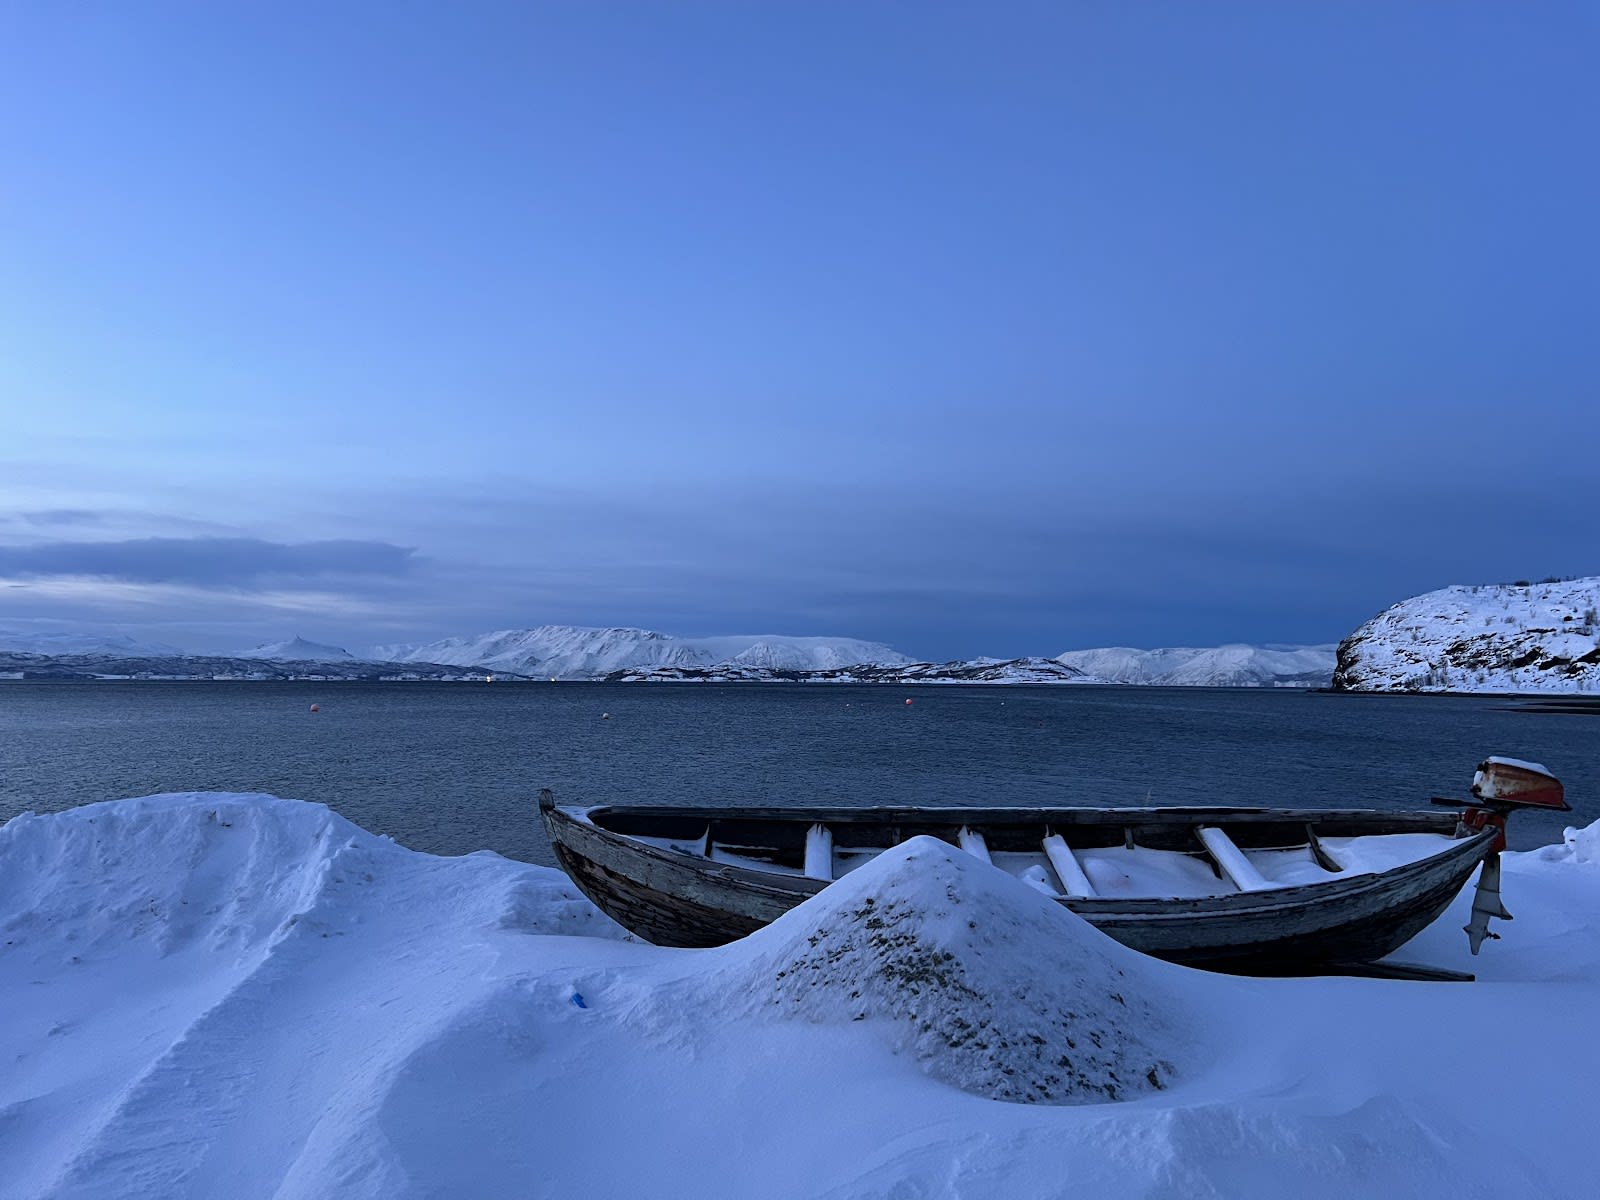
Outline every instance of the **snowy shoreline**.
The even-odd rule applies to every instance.
[[[1466,895],[1396,957],[1478,972],[1481,982],[1456,986],[1355,979],[1249,980],[1195,972],[1135,955],[1001,874],[934,842],[862,871],[753,937],[715,951],[668,951],[628,939],[553,870],[482,853],[446,859],[407,850],[317,805],[256,795],[194,793],[102,803],[47,816],[20,815],[0,834],[0,1193],[9,1197],[812,1196],[1269,1196],[1294,1195],[1587,1196],[1588,1116],[1600,1073],[1592,1016],[1600,999],[1600,826],[1568,832],[1564,844],[1505,856],[1505,902],[1518,919],[1475,960],[1465,953]]]

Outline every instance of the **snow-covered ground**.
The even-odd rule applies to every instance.
[[[1056,660],[1109,683],[1172,686],[1327,686],[1335,666],[1335,648],[1333,644],[1305,646],[1231,644],[1207,648],[1179,647],[1148,650],[1120,647],[1066,651]]]
[[[1405,600],[1366,622],[1340,644],[1334,686],[1354,691],[1428,691],[1554,693],[1600,693],[1600,577],[1529,584],[1469,585],[1449,587]]]
[[[1585,1197],[1593,1194],[1592,1108],[1600,1089],[1600,829],[1569,832],[1566,845],[1506,857],[1504,897],[1518,919],[1476,960],[1465,955],[1465,896],[1403,956],[1480,972],[1470,986],[1347,979],[1245,980],[1199,973],[1132,954],[1023,884],[942,844],[919,839],[865,866],[759,934],[717,951],[669,951],[626,939],[555,871],[483,854],[444,859],[411,852],[314,805],[256,795],[186,794],[115,802],[9,822],[0,842],[0,1196],[22,1198],[637,1197]]]

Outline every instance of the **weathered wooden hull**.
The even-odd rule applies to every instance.
[[[1366,963],[1391,953],[1441,914],[1490,850],[1493,833],[1475,833],[1453,842],[1439,854],[1377,874],[1361,874],[1308,885],[1184,900],[1092,898],[1064,898],[1057,900],[1124,945],[1168,960],[1239,973],[1264,974],[1309,972],[1344,963]],[[560,865],[588,897],[626,928],[656,944],[698,948],[722,944],[753,932],[828,886],[824,881],[737,866],[644,844],[589,821],[583,813],[542,805],[544,823]],[[1440,831],[1454,819],[1434,814],[1340,814],[1403,830]],[[1184,810],[1180,819],[1161,815],[1172,810],[1124,811],[1109,819],[1158,831],[1176,819],[1190,822],[1208,810]],[[917,833],[981,817],[983,809],[941,817],[918,812],[904,823]],[[1059,824],[1086,821],[1085,812],[1045,814],[1004,810],[999,817]],[[862,813],[818,812],[791,817],[860,823]],[[1302,823],[1319,815],[1305,812],[1291,817]],[[1222,820],[1229,810],[1209,810]]]

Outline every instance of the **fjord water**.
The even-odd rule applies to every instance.
[[[0,823],[21,811],[55,811],[95,801],[169,791],[260,791],[327,804],[349,819],[415,849],[450,855],[485,849],[538,863],[552,861],[534,810],[538,789],[551,786],[561,802],[737,806],[801,804],[1078,805],[1209,804],[1407,808],[1425,806],[1433,794],[1464,796],[1478,759],[1493,752],[1544,762],[1565,781],[1573,814],[1521,814],[1512,825],[1514,847],[1560,840],[1562,827],[1600,818],[1600,721],[1581,715],[1532,713],[1499,698],[1335,695],[1287,690],[1106,687],[891,687],[827,685],[692,685],[2,681],[0,685]]]

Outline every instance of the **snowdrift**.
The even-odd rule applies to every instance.
[[[7,1197],[326,1196],[346,1173],[371,1174],[378,1195],[399,1182],[387,1155],[373,1148],[373,1115],[412,1059],[484,996],[496,930],[622,935],[554,872],[536,874],[491,854],[450,859],[419,855],[360,829],[324,807],[259,795],[173,794],[14,818],[0,832],[0,1062],[0,1195]]]
[[[742,999],[741,1010],[815,1022],[871,1021],[939,1080],[993,1099],[1055,1103],[1093,1103],[1127,1098],[1168,1086],[1178,1060],[1197,1053],[1169,967],[1127,950],[1033,889],[932,837],[917,837],[878,857],[756,934],[716,953],[729,959],[717,987]]]
[[[1477,960],[1464,951],[1465,897],[1402,956],[1481,971],[1478,985],[1433,985],[1345,979],[1245,980],[1207,975],[1135,957],[1014,881],[938,843],[910,842],[744,942],[710,951],[669,951],[628,940],[557,872],[481,853],[451,860],[413,853],[316,805],[250,795],[186,794],[115,802],[9,822],[0,832],[0,1189],[6,1200],[104,1200],[634,1196],[880,1197],[1252,1196],[1586,1197],[1592,1189],[1589,1121],[1600,1076],[1600,827],[1570,832],[1563,846],[1506,858],[1505,897],[1518,920]]]
[[[409,887],[455,906],[458,915],[531,932],[579,932],[620,937],[625,934],[556,873],[530,878],[523,866],[486,854],[458,860],[417,854],[359,827],[325,807],[262,794],[176,793],[92,805],[51,815],[22,814],[0,829],[0,920],[9,954],[44,953],[65,942],[80,963],[142,942],[163,957],[195,944],[241,956],[269,949],[305,922],[326,932],[363,919],[365,913]]]
[[[1543,862],[1566,864],[1579,864],[1600,867],[1600,821],[1580,829],[1565,828],[1562,844],[1544,847],[1530,853]]]

